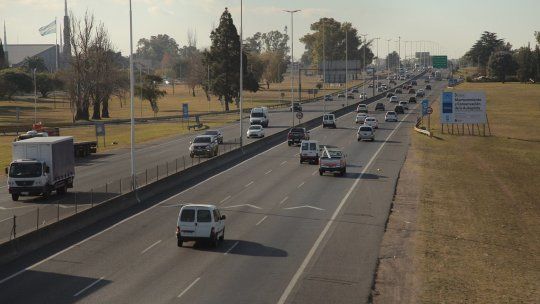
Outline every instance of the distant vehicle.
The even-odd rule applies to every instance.
[[[268,108],[266,107],[256,107],[258,108],[254,108],[251,110],[250,119],[250,124],[253,125],[261,125],[264,127],[268,127],[269,123],[269,117]]]
[[[346,159],[346,155],[340,150],[336,148],[332,148],[324,147],[321,151],[321,156],[319,162],[319,174],[322,175],[327,172],[329,172],[333,174],[337,173],[341,176],[344,176],[346,173],[346,166],[347,168]]]
[[[385,107],[383,103],[377,103],[375,109],[377,111],[385,111]]]
[[[392,103],[397,103],[398,101],[398,97],[396,96],[391,96],[389,101]]]
[[[396,113],[392,111],[388,111],[385,115],[385,121],[388,122],[392,122],[390,121],[397,122],[398,120],[398,118]]]
[[[396,85],[396,81],[395,80],[391,80],[390,82],[389,80],[389,84],[391,84]]]
[[[425,86],[425,89],[428,90],[432,90],[431,84],[430,86],[429,84]]]
[[[408,101],[410,103],[417,103],[417,101],[416,97],[412,96],[411,96]]]
[[[343,93],[338,93],[337,97],[340,98],[345,98],[345,94]]]
[[[182,247],[183,243],[189,241],[209,241],[213,247],[217,247],[220,241],[224,241],[225,229],[225,222],[226,216],[221,214],[220,210],[215,205],[195,204],[187,204],[189,205],[182,206],[179,213],[176,230],[177,246]]]
[[[323,117],[323,128],[329,127],[336,128],[336,119],[334,114],[324,114]]]
[[[366,104],[359,104],[357,107],[356,112],[359,113],[368,113],[368,108]]]
[[[218,143],[217,138],[211,135],[198,135],[194,139],[190,144],[189,150],[190,152],[190,157],[192,158],[196,156],[200,156],[213,157],[218,155]]]
[[[418,91],[417,92],[415,96],[418,98],[421,98],[425,96],[425,95],[424,91],[420,90]]]
[[[324,97],[324,101],[333,101],[333,99],[331,95],[325,95]]]
[[[306,161],[308,161],[311,163],[318,164],[319,158],[319,149],[320,149],[318,141],[312,140],[302,140],[300,146],[300,162],[301,164]]]
[[[223,133],[219,130],[208,130],[202,135],[208,135],[216,137],[217,140],[219,144],[222,144],[223,142]]]
[[[354,95],[350,94],[347,94],[347,99],[354,99]]]
[[[373,88],[373,84],[369,84],[368,87],[369,88]]]
[[[378,120],[374,117],[368,117],[364,120],[364,124],[367,125],[368,125],[376,129],[378,128]]]
[[[300,103],[298,102],[293,102],[293,105],[289,107],[289,111],[294,112],[300,112],[302,111],[302,107]]]
[[[391,92],[388,92],[386,96],[386,98],[390,99],[391,97],[395,96],[395,94]]]
[[[396,94],[402,94],[402,89],[400,88],[396,88],[394,92]]]
[[[356,115],[355,119],[355,123],[358,124],[363,124],[365,120],[368,116],[366,113],[360,113]]]
[[[374,141],[375,137],[375,133],[373,128],[371,126],[367,125],[364,125],[360,126],[357,132],[357,141],[365,140],[369,140]]]
[[[363,93],[360,93],[359,98],[362,100],[367,99],[367,95],[364,91]]]
[[[406,110],[410,109],[408,107],[408,102],[406,101],[400,101],[399,104],[401,106]]]
[[[309,133],[310,132],[305,129],[307,128],[291,128],[291,129],[288,134],[287,139],[289,147],[290,146],[295,144],[299,144],[302,140],[309,140],[310,138]]]
[[[359,93],[359,92],[358,88],[353,88],[352,90],[351,88],[351,93]]]
[[[58,195],[66,193],[68,188],[72,188],[75,175],[75,167],[73,137],[67,136],[53,136],[49,137],[39,137],[18,141],[12,143],[12,161],[6,169],[8,191],[11,195],[13,201],[17,201],[20,196],[39,195],[47,198],[54,190]]]
[[[411,83],[411,85],[416,86],[417,85],[417,81],[416,80],[412,80]]]
[[[410,90],[409,88],[408,94],[415,94],[416,92],[416,90],[412,88]]]
[[[377,90],[377,92],[383,92],[385,89],[382,87],[378,87]]]
[[[262,125],[251,125],[247,131],[247,138],[251,138],[255,137],[260,138],[264,137],[265,135],[264,129]]]
[[[423,81],[426,83],[430,83],[430,82],[429,78],[427,78]]]
[[[397,114],[404,114],[404,108],[402,106],[398,105],[396,107],[395,105],[394,112]]]

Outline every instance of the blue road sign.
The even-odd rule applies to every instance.
[[[182,105],[183,117],[184,119],[188,119],[189,117],[189,104],[187,103],[183,103]]]
[[[429,101],[428,99],[423,99],[422,102],[422,116],[428,115]]]

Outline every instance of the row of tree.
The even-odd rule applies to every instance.
[[[515,79],[521,82],[525,82],[532,81],[536,82],[540,81],[540,32],[534,33],[537,44],[533,50],[530,45],[516,49],[513,49],[511,44],[499,38],[496,33],[485,31],[481,36],[466,54],[464,55],[463,60],[467,63],[478,67],[480,74],[488,76],[493,79],[504,82],[511,76],[515,76]]]

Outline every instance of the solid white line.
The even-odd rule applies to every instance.
[[[230,194],[229,196],[225,197],[224,199],[220,201],[220,204],[231,198]]]
[[[199,277],[193,281],[189,286],[180,293],[177,297],[178,298],[182,297],[185,293],[195,285],[200,279],[200,277]]]
[[[256,225],[257,226],[263,222],[267,217],[268,216],[264,216]]]
[[[303,206],[298,206],[294,207],[284,208],[284,210],[291,210],[303,208],[309,208],[317,210],[324,211],[325,209],[317,207],[306,205],[301,205]]]
[[[305,183],[306,182],[303,182],[297,186],[297,189],[301,188]]]
[[[302,274],[324,238],[326,235],[331,225],[335,220],[344,205],[347,201],[349,197],[360,181],[362,177],[365,173],[371,166],[374,161],[390,137],[398,130],[401,123],[401,121],[391,133],[390,133],[382,144],[371,158],[361,173],[356,179],[352,186],[349,189],[334,212],[331,218],[327,223],[300,266],[297,271],[294,275],[281,296],[277,303],[280,304],[284,304]],[[405,120],[409,115],[409,114],[405,115]]]
[[[100,278],[89,285],[72,296],[75,297],[76,297],[90,288],[98,283],[102,280],[104,279],[104,277],[100,277]]]
[[[287,200],[288,200],[288,196],[284,198],[279,202],[280,206],[282,204]]]
[[[142,251],[141,254],[143,254],[149,250],[153,247],[160,243],[162,241],[160,240],[157,241]]]
[[[283,161],[280,165],[281,166],[285,164],[286,162],[287,164],[287,161]]]
[[[272,170],[270,170],[268,171],[263,175],[266,175],[272,172]]]
[[[232,251],[239,243],[239,241],[237,241],[223,254],[226,255]]]
[[[318,170],[315,170],[312,174],[313,176],[317,174],[318,172]]]
[[[254,183],[254,181],[252,181],[250,182],[243,187],[248,187]]]
[[[8,220],[12,220],[13,218],[14,217],[11,217],[7,218],[0,220],[0,223]]]

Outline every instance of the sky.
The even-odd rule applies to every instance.
[[[387,51],[399,50],[398,42],[400,36],[402,57],[411,55],[411,50],[428,47],[452,58],[460,58],[480,36],[483,31],[493,31],[517,48],[529,44],[534,45],[533,31],[540,31],[540,0],[516,0],[512,1],[494,0],[455,0],[451,1],[431,0],[279,0],[243,0],[243,20],[244,38],[258,32],[267,32],[271,30],[282,30],[291,23],[290,14],[283,12],[284,9],[301,9],[294,17],[294,57],[298,58],[304,51],[304,46],[299,42],[299,38],[309,32],[310,25],[322,17],[330,17],[342,22],[351,22],[360,34],[367,34],[367,40],[378,37],[378,50],[380,57],[384,57]],[[191,30],[196,33],[199,49],[211,45],[209,35],[213,27],[219,25],[219,17],[227,6],[238,29],[240,22],[240,0],[133,0],[134,49],[139,38],[160,34],[167,34],[175,39],[180,46],[187,44],[187,32]],[[64,14],[64,0],[0,0],[0,22],[6,22],[8,44],[21,43],[55,43],[55,35],[39,36],[38,28],[52,22],[56,16],[60,25]],[[129,53],[129,0],[68,0],[68,8],[77,16],[82,16],[87,11],[92,12],[97,20],[101,21],[109,32],[115,48],[125,55]],[[377,53],[377,43],[373,42],[373,51]],[[410,41],[432,41],[422,43]]]

